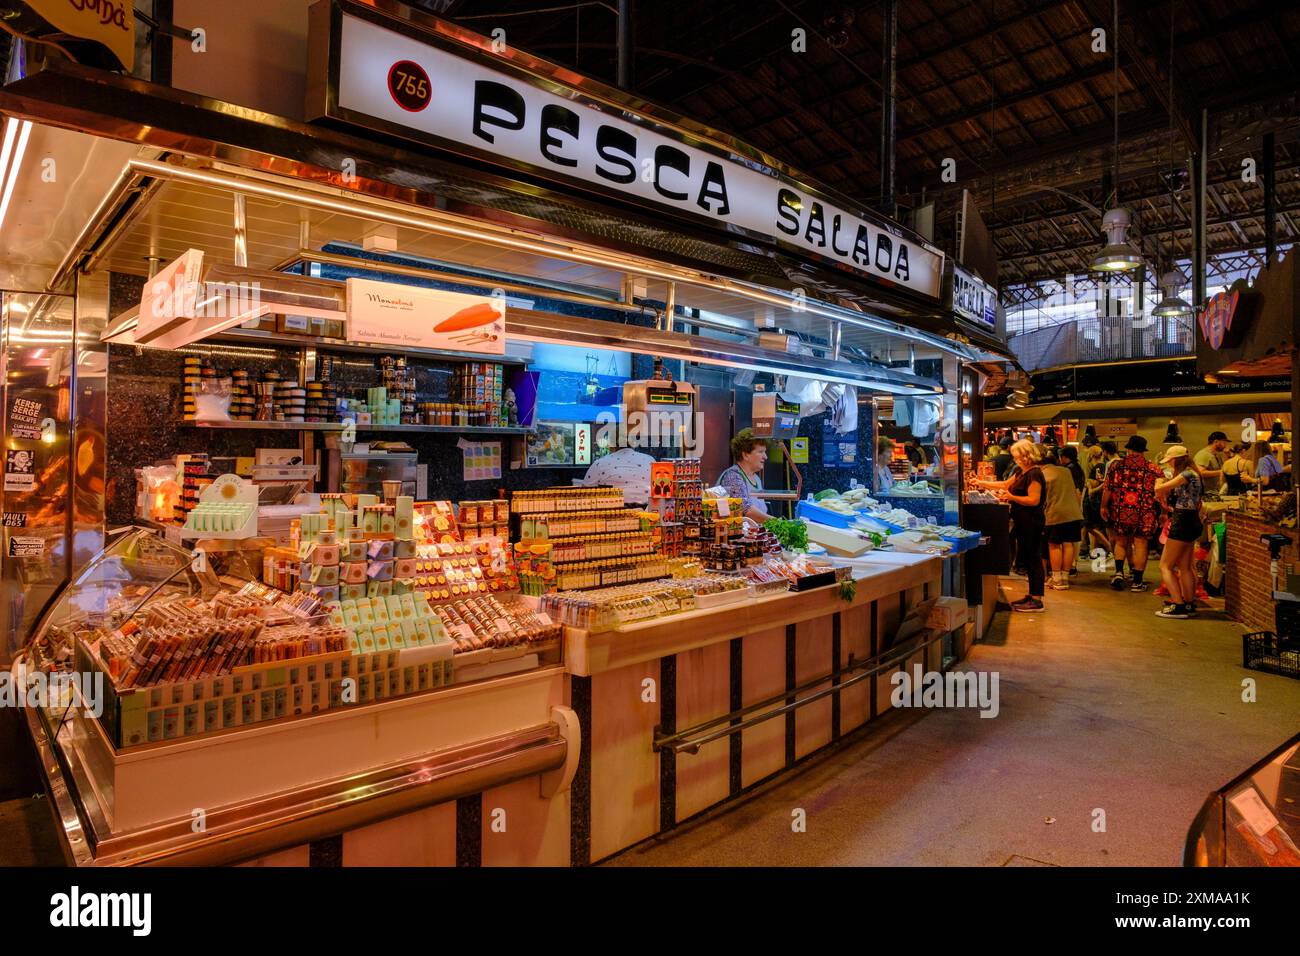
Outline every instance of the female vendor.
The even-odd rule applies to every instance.
[[[727,489],[730,497],[742,499],[742,514],[761,525],[770,518],[765,503],[754,494],[761,489],[761,476],[767,457],[767,440],[754,437],[750,428],[744,428],[731,439],[730,446],[733,464],[721,473],[717,483]]]

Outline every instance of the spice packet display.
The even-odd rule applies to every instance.
[[[748,582],[738,576],[716,575],[701,575],[661,582],[647,583],[588,591],[561,591],[543,596],[541,607],[551,618],[566,625],[593,631],[609,630],[646,620],[695,610],[697,596],[746,589]]]
[[[575,563],[556,567],[555,586],[560,590],[579,590],[589,588],[606,587],[666,577],[670,574],[669,559],[659,555],[652,554],[629,558],[617,558]]]
[[[560,639],[561,629],[546,612],[538,613],[519,600],[502,600],[491,594],[437,606],[435,610],[452,639],[456,642],[455,653],[459,654],[489,648],[503,648],[521,645],[534,645]]]
[[[293,620],[280,603],[269,603],[257,596],[221,592],[210,601],[188,598],[156,603],[99,640],[98,653],[118,689],[137,688],[227,674],[242,665],[308,657],[347,649],[347,633],[316,619]],[[286,623],[272,623],[278,615]]]
[[[556,540],[550,543],[552,563],[559,564],[613,558],[626,558],[655,553],[656,549],[655,542],[649,533],[631,532],[632,533],[578,536]]]
[[[510,505],[513,515],[585,512],[623,509],[625,505],[621,488],[602,486],[598,487],[562,487],[516,492],[511,497]]]
[[[642,513],[635,509],[609,509],[558,513],[539,513],[522,515],[520,519],[520,540],[525,541],[549,540],[578,535],[621,533],[641,531],[643,527]]]
[[[609,630],[623,625],[693,609],[695,592],[683,581],[640,584],[587,591],[558,591],[542,597],[541,608],[551,618],[565,625],[592,631]]]

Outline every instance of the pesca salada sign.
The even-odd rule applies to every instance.
[[[541,172],[550,178],[692,217],[733,234],[753,234],[789,248],[834,260],[861,276],[938,299],[942,290],[944,253],[888,220],[840,207],[801,183],[755,161],[618,108],[551,81],[543,83],[502,59],[500,68],[459,54],[408,24],[338,0],[320,0],[335,17],[323,39],[322,13],[312,10],[313,49],[328,49],[329,82],[309,95],[308,115],[387,131],[510,168]]]

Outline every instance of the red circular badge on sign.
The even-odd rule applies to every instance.
[[[388,73],[388,89],[395,101],[401,108],[410,112],[419,112],[428,106],[431,99],[431,84],[425,70],[417,63],[406,59],[393,64]]]

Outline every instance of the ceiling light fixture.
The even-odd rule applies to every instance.
[[[0,198],[0,226],[2,226],[25,153],[32,126],[30,121],[18,121],[11,117],[6,120],[6,125],[3,146],[0,150],[0,177],[3,177],[3,192]],[[9,160],[12,151],[12,161]]]
[[[1108,198],[1112,204],[1102,218],[1102,230],[1107,234],[1107,243],[1090,265],[1091,271],[1108,273],[1132,271],[1142,266],[1143,259],[1140,253],[1128,240],[1127,232],[1132,224],[1132,216],[1128,209],[1118,205],[1119,177],[1119,92],[1118,75],[1119,53],[1118,47],[1119,29],[1118,0],[1113,1],[1113,29],[1110,38],[1114,55],[1113,76],[1113,106],[1112,111],[1114,127],[1113,196]]]
[[[1162,299],[1153,310],[1154,315],[1162,317],[1171,317],[1187,315],[1193,311],[1192,306],[1178,295],[1186,283],[1186,276],[1179,270],[1170,270],[1161,276],[1159,285],[1163,293]]]
[[[1091,271],[1104,272],[1114,272],[1131,271],[1142,265],[1143,260],[1141,255],[1127,239],[1127,232],[1132,222],[1131,215],[1127,209],[1120,207],[1108,210],[1103,217],[1102,228],[1107,235],[1107,243],[1090,265]]]

